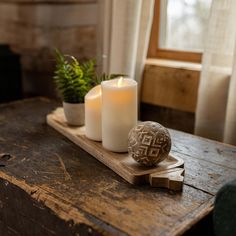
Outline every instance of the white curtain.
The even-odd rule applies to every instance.
[[[211,10],[208,27],[207,35],[203,57],[203,67],[201,75],[196,113],[195,134],[209,138],[225,142],[231,144],[236,145],[236,46],[236,0],[213,0]]]
[[[100,26],[98,30],[98,61],[102,67],[102,71],[108,73],[123,73],[138,81],[140,86],[143,69],[146,59],[154,8],[154,0],[99,0],[99,24]]]

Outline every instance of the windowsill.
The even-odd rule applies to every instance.
[[[153,65],[165,67],[177,68],[181,69],[185,69],[189,70],[198,71],[200,72],[202,68],[202,65],[199,63],[186,62],[182,61],[169,60],[161,59],[151,58],[147,58],[146,61],[146,65]]]

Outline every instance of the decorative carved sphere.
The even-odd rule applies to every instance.
[[[149,166],[154,166],[164,160],[168,155],[170,151],[171,147],[171,138],[169,133],[167,129],[163,126],[156,122],[146,121],[139,124],[130,131],[128,137],[128,151],[132,158],[142,165]]]

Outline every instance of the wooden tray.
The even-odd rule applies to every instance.
[[[85,127],[78,127],[70,126],[66,123],[62,107],[57,109],[51,113],[47,115],[47,123],[52,127],[93,156],[126,180],[127,181],[132,184],[139,184],[150,183],[151,186],[156,187],[164,187],[173,190],[181,190],[182,188],[184,177],[184,161],[181,159],[172,155],[170,155],[162,162],[157,166],[155,167],[146,167],[142,166],[136,162],[130,157],[128,153],[115,153],[104,149],[101,142],[98,142],[90,140],[85,136]]]

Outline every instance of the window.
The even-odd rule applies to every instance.
[[[206,29],[208,18],[210,12],[211,0],[155,0],[155,9],[148,55],[149,57],[153,57],[165,59],[177,60],[193,62],[201,62],[202,52],[203,51]]]

